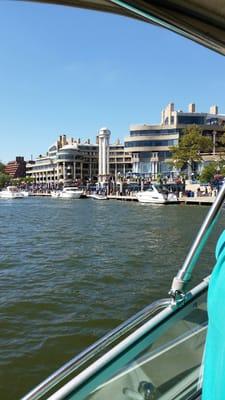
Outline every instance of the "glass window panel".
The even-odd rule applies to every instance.
[[[155,329],[146,334],[119,356],[114,359],[101,371],[89,379],[86,384],[67,397],[68,400],[104,400],[108,399],[119,400],[144,400],[145,398],[167,400],[186,400],[199,389],[201,382],[201,366],[207,326],[206,295],[204,294],[184,307],[175,312],[173,316],[162,323]]]

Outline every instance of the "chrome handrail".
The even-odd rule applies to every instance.
[[[64,379],[76,371],[105,348],[121,337],[126,334],[131,330],[136,328],[140,324],[151,317],[156,313],[171,304],[170,299],[161,299],[147,306],[143,309],[98,340],[76,356],[51,375],[44,381],[22,398],[21,400],[38,400]]]
[[[67,383],[63,382],[60,388],[50,394],[49,400],[66,400],[71,393],[75,397],[79,390],[83,391],[82,386],[86,383],[92,385],[88,388],[92,391],[95,386],[91,380],[97,378],[97,387],[100,382],[98,381],[99,373],[113,362],[118,362],[117,357],[123,356],[133,345],[139,343],[139,341],[146,337],[149,333],[157,330],[164,322],[168,324],[171,317],[177,318],[179,312],[183,313],[184,312],[179,303],[171,305],[171,299],[166,299],[166,304],[162,301],[162,308],[163,304],[168,305],[162,310],[154,315],[121,340],[114,344],[112,348],[101,354],[95,360],[91,360],[91,363],[80,371],[75,371],[78,373],[73,377],[69,377],[69,381]],[[49,394],[49,390],[53,389],[53,386],[60,382],[53,382],[53,385],[49,381],[52,377],[50,378],[40,385],[21,400],[40,400],[44,394]],[[193,307],[193,303],[207,290],[208,284],[208,280],[204,280],[204,281],[187,293],[187,301],[184,307]],[[153,313],[157,309],[152,306],[148,309],[152,308]],[[127,362],[126,356],[123,362]],[[47,388],[42,386],[48,384]]]
[[[202,251],[213,228],[216,222],[225,200],[225,183],[224,183],[216,198],[209,211],[199,231],[181,268],[173,279],[171,288],[169,293],[173,299],[179,299],[183,297],[185,284],[191,279],[192,271],[196,264]]]

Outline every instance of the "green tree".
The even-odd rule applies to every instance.
[[[202,183],[207,183],[213,180],[214,176],[219,174],[220,175],[225,176],[225,169],[224,160],[221,159],[221,161],[215,161],[211,162],[204,167],[201,173],[199,178]]]
[[[0,160],[0,173],[4,173],[5,166]]]
[[[0,188],[4,187],[6,184],[10,183],[11,177],[9,175],[2,173],[0,173]]]
[[[193,169],[194,163],[201,161],[202,157],[201,153],[212,152],[212,139],[202,136],[202,131],[197,125],[193,125],[186,128],[183,132],[178,146],[173,146],[169,148],[172,153],[171,163],[177,167],[175,168],[181,168],[189,166],[192,173]]]
[[[217,138],[216,143],[216,148],[219,148],[220,149],[220,153],[223,152],[224,152],[225,140],[225,133],[224,133],[219,137]]]
[[[35,179],[29,176],[27,176],[23,178],[23,181],[28,184],[30,184],[34,183]]]

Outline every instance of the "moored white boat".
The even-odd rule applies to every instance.
[[[60,192],[58,197],[60,198],[75,199],[80,199],[83,194],[83,190],[80,189],[76,187],[66,187]]]
[[[61,191],[57,190],[53,190],[52,192],[51,190],[51,197],[56,198],[58,198],[60,195]]]
[[[99,200],[108,200],[108,197],[106,195],[102,194],[93,194],[88,197],[91,197],[92,199]]]
[[[156,185],[152,184],[151,185],[147,190],[138,192],[136,196],[139,202],[143,203],[164,204],[174,204],[179,203],[179,201],[177,195],[173,192],[167,191],[169,190],[160,185]]]
[[[0,198],[9,199],[14,199],[23,198],[25,197],[23,193],[19,191],[17,187],[15,186],[9,186],[7,187],[1,191],[0,192]]]
[[[24,197],[29,197],[30,196],[30,192],[26,190],[21,190],[20,193],[22,193]]]

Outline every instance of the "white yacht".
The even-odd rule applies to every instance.
[[[29,197],[31,193],[27,190],[21,190],[20,193],[23,194],[24,197]]]
[[[89,196],[90,197],[95,200],[108,200],[108,197],[104,194],[99,194],[95,193]]]
[[[55,190],[51,191],[51,197],[56,198],[58,198],[60,196],[61,192],[60,190]]]
[[[0,198],[9,199],[11,199],[24,198],[24,194],[21,192],[17,190],[19,189],[15,186],[9,186],[7,187],[1,191],[0,192]]]
[[[172,204],[179,203],[178,197],[177,196],[174,192],[170,192],[164,185],[157,185],[151,184],[151,185],[147,190],[138,192],[136,196],[139,202],[144,203],[165,204]]]
[[[60,198],[77,199],[81,198],[81,197],[83,194],[83,190],[80,189],[76,187],[66,187],[60,192],[58,197]]]

